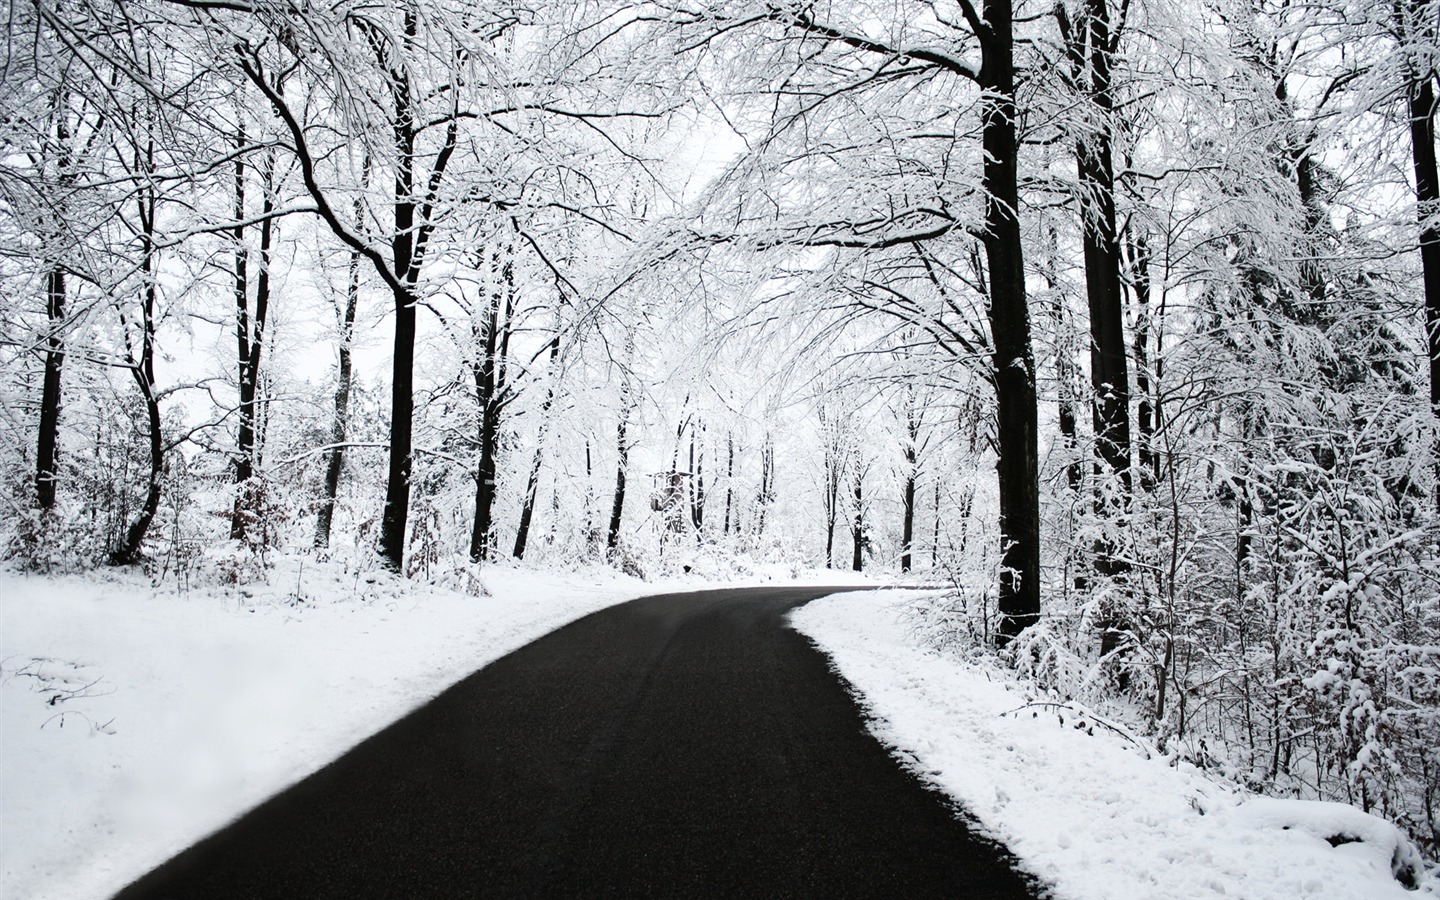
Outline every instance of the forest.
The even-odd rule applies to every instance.
[[[950,586],[916,624],[934,644],[991,649],[1045,691],[1120,711],[1176,756],[1263,793],[1344,801],[1391,818],[1434,856],[1440,842],[1440,194],[1435,145],[1440,29],[1437,0],[811,0],[9,0],[0,84],[0,553],[17,569],[47,574],[135,566],[156,580],[259,581],[282,555],[463,587],[485,566],[606,564],[638,576],[735,577],[762,563],[861,570]]]

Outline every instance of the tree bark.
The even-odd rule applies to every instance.
[[[156,249],[155,245],[157,200],[153,188],[147,187],[141,193],[138,214],[141,230],[142,272],[140,338],[139,358],[130,358],[130,371],[142,395],[146,410],[148,429],[149,467],[145,499],[137,516],[110,555],[111,565],[129,565],[139,560],[145,538],[159,508],[164,462],[161,415],[158,395],[155,389],[154,366],[157,292]],[[153,143],[145,160],[145,172],[154,172]]]
[[[941,484],[937,478],[934,487],[934,515],[930,566],[932,570],[939,567],[939,553],[941,534]]]
[[[245,227],[242,223],[245,217],[245,160],[243,152],[237,152],[234,172],[236,225],[232,234],[236,247],[234,264],[237,349],[237,373],[239,398],[237,440],[234,467],[234,481],[237,491],[232,511],[230,536],[233,541],[246,538],[249,521],[255,514],[248,483],[253,478],[257,454],[257,413],[256,400],[264,335],[268,314],[270,287],[269,273],[275,222],[269,216],[274,211],[273,160],[264,166],[262,189],[262,221],[260,225],[259,267],[256,273],[252,316],[248,267],[249,250],[244,246]],[[243,128],[237,134],[237,150],[243,151],[247,140]]]
[[[493,505],[497,488],[497,458],[502,409],[505,401],[510,320],[513,313],[514,297],[513,270],[508,248],[498,251],[491,267],[496,278],[487,306],[485,319],[474,335],[480,356],[472,365],[479,419],[477,437],[480,455],[476,479],[475,509],[469,553],[471,562],[479,563],[489,556],[493,520]]]
[[[723,533],[727,535],[731,532],[732,522],[733,483],[734,471],[734,457],[735,459],[733,433],[727,433],[727,463],[726,476],[725,507],[723,525]]]
[[[1157,417],[1154,401],[1154,384],[1151,353],[1152,326],[1150,309],[1151,287],[1149,248],[1143,236],[1132,234],[1130,240],[1130,268],[1132,287],[1135,300],[1135,320],[1133,341],[1136,373],[1137,411],[1137,450],[1140,490],[1146,494],[1153,493],[1159,481],[1159,458],[1156,436]]]
[[[705,506],[705,491],[703,471],[704,459],[703,443],[697,456],[695,433],[697,427],[704,434],[703,422],[692,426],[689,445],[689,464],[691,475],[691,523],[697,534],[703,529]]]
[[[360,253],[351,251],[348,264],[345,303],[339,322],[338,365],[331,435],[331,449],[328,453],[322,501],[317,516],[314,546],[317,550],[329,547],[336,499],[345,456],[344,445],[348,437],[349,407],[353,372],[352,349],[359,294]],[[363,202],[357,198],[353,207],[354,226],[358,232],[363,224]],[[362,164],[362,190],[369,190],[370,159],[367,153]]]
[[[63,373],[66,352],[64,337],[68,291],[66,270],[58,258],[46,259],[45,286],[47,326],[45,364],[37,439],[36,470],[36,492],[39,509],[46,511],[53,509],[57,495],[59,444],[59,422],[61,413]],[[74,133],[68,119],[70,112],[68,91],[61,90],[53,106],[54,144],[58,150],[56,187],[58,195],[63,196],[73,189],[77,176],[71,142]],[[49,237],[58,242],[64,229],[58,226]],[[93,132],[89,141],[96,139]]]
[[[392,291],[395,313],[392,365],[391,432],[387,470],[387,486],[378,547],[383,563],[394,572],[402,572],[408,520],[413,443],[413,382],[414,348],[417,326],[416,293],[425,240],[423,233],[416,232],[415,163],[417,128],[414,100],[403,63],[397,67],[381,52],[381,62],[389,69],[390,89],[393,104],[392,137],[397,153],[394,181],[393,231],[390,242],[393,271]],[[418,16],[413,7],[407,7],[404,14],[404,36],[407,49],[418,33]]]
[[[825,464],[826,492],[825,500],[826,508],[826,568],[834,567],[834,544],[835,530],[839,516],[839,502],[841,478],[841,461],[834,449],[832,438],[827,437],[827,444]]]
[[[852,571],[859,572],[863,570],[864,528],[863,491],[863,477],[859,466],[857,464],[853,487],[853,493],[852,497],[854,506],[852,529]]]
[[[761,479],[757,505],[756,532],[757,537],[764,533],[769,509],[774,500],[774,446],[772,437],[767,431],[761,452]]]
[[[996,398],[1001,559],[998,599],[1001,641],[1009,641],[1037,620],[1040,612],[1038,441],[1035,374],[1018,213],[1018,145],[1016,136],[1012,9],[1010,0],[985,0],[984,9],[985,27],[981,36],[982,141],[985,157],[981,181],[986,195],[984,244],[989,284],[989,310]]]
[[[1111,90],[1111,41],[1106,0],[1087,0],[1080,34],[1073,36],[1078,45],[1080,77],[1085,95],[1094,108],[1098,124],[1081,135],[1076,148],[1082,227],[1082,239],[1091,335],[1091,374],[1095,397],[1092,411],[1097,453],[1107,476],[1118,478],[1120,491],[1128,493],[1131,486],[1128,367],[1124,329],[1120,250],[1116,222],[1114,178],[1110,127],[1114,112]],[[1102,574],[1115,574],[1129,568],[1107,551],[1096,563]],[[1099,498],[1102,516],[1123,515],[1124,496],[1112,502]]]
[[[618,549],[626,490],[626,471],[628,464],[629,443],[628,434],[628,422],[632,409],[632,403],[628,383],[622,382],[621,391],[621,413],[617,428],[617,448],[618,458],[616,480],[611,513],[607,536],[607,550],[613,560]]]
[[[235,456],[233,460],[233,483],[238,487],[232,506],[230,536],[232,540],[243,539],[245,532],[245,505],[243,499],[243,486],[252,475],[251,459],[248,448],[253,445],[253,414],[254,384],[246,381],[250,351],[248,249],[245,244],[246,187],[246,133],[242,122],[236,133],[236,156],[233,164],[234,216],[236,222],[231,235],[234,246],[234,257],[232,267],[237,349],[238,424]]]
[[[904,449],[905,467],[905,475],[902,496],[902,538],[901,571],[907,573],[911,571],[912,565],[918,460],[918,423],[910,409],[907,439]]]
[[[53,509],[56,499],[59,419],[62,399],[61,390],[65,348],[63,337],[66,300],[66,274],[58,263],[52,263],[46,275],[46,305],[48,329],[37,448],[36,488],[39,507],[43,510]]]
[[[1427,73],[1423,78],[1412,77],[1408,90],[1409,127],[1416,184],[1417,215],[1420,228],[1420,244],[1424,289],[1425,319],[1428,338],[1431,407],[1436,426],[1435,452],[1436,480],[1435,498],[1436,510],[1440,513],[1440,229],[1435,226],[1435,217],[1440,214],[1440,175],[1437,171],[1436,136],[1435,130],[1436,98],[1433,80]]]
[[[549,418],[555,397],[555,386],[552,380],[539,410],[540,420],[536,440],[536,445],[527,479],[525,493],[512,556],[517,559],[522,559],[527,547],[538,491],[539,478],[543,459],[543,449],[549,425]],[[549,368],[553,380],[560,349],[560,336],[558,330],[549,343]]]

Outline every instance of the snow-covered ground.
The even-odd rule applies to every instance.
[[[840,595],[814,602],[792,614],[792,625],[816,642],[857,692],[871,717],[871,730],[921,776],[971,810],[986,831],[1012,849],[1027,870],[1054,886],[1060,900],[1196,900],[1200,898],[1379,900],[1415,897],[1391,876],[1394,862],[1421,869],[1420,896],[1440,894],[1411,845],[1388,823],[1342,804],[1255,798],[1222,786],[1187,765],[1175,767],[1139,742],[1071,709],[1033,704],[1003,670],[984,668],[925,648],[908,627],[903,609],[916,596],[908,591]],[[1332,847],[1328,837],[1350,841]]]
[[[283,559],[265,584],[239,590],[152,588],[147,579],[110,572],[51,580],[0,573],[0,898],[102,898],[280,789],[298,780],[475,669],[573,619],[613,603],[678,585],[646,584],[602,570],[571,575],[546,575],[488,566],[482,578],[490,597],[437,589],[383,575],[358,576],[334,567]]]

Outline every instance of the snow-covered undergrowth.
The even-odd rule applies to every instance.
[[[467,595],[378,574],[359,576],[340,567],[281,559],[263,583],[234,589],[153,587],[145,577],[109,572],[49,579],[0,573],[0,862],[0,896],[10,900],[107,896],[170,855],[323,764],[486,663],[571,620],[615,602],[672,587],[643,583],[602,570],[554,576],[488,566],[480,577],[490,596]]]
[[[926,648],[906,624],[905,608],[917,594],[898,591],[834,596],[811,603],[791,616],[794,627],[817,643],[866,706],[874,733],[917,773],[966,807],[990,835],[1010,847],[1027,870],[1054,886],[1058,899],[1146,900],[1239,897],[1249,900],[1379,900],[1417,896],[1395,879],[1397,874],[1417,880],[1421,896],[1440,893],[1416,852],[1393,825],[1343,804],[1254,797],[1215,781],[1186,763],[1173,764],[1137,738],[1074,707],[1038,703],[1009,673]]]

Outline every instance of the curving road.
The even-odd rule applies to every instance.
[[[716,590],[645,598],[587,616],[484,668],[318,772],[151,872],[118,895],[123,900],[257,898],[747,897],[1022,898],[1039,896],[1039,889],[1016,873],[1005,850],[972,834],[941,798],[903,771],[865,730],[862,715],[820,652],[783,624],[787,611],[835,588]]]

